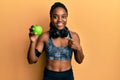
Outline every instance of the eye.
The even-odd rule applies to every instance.
[[[68,17],[65,15],[63,15],[62,18],[65,19]]]
[[[59,18],[55,15],[53,15],[53,18],[55,19]]]

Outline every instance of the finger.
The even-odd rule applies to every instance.
[[[36,25],[32,25],[31,28],[32,28]]]
[[[33,36],[38,35],[34,32],[30,32],[29,35],[29,36]]]
[[[31,25],[30,29],[34,29],[32,28],[36,25]]]
[[[30,31],[29,36],[33,36],[35,34],[31,32]]]
[[[68,42],[72,44],[73,44],[73,39],[69,39]]]
[[[65,38],[69,41],[73,41],[74,40],[68,37]]]
[[[69,40],[68,43],[69,46],[72,46],[73,44],[73,42]]]
[[[29,31],[32,32],[33,32],[34,29],[32,25],[30,29],[29,27]]]
[[[29,31],[32,32],[33,32],[33,28],[29,28]]]

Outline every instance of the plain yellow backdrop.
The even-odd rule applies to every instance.
[[[45,64],[45,56],[44,54],[40,57],[38,62],[35,64],[28,64],[27,59],[27,52],[29,44],[29,39],[28,35],[29,31],[29,27],[34,24],[43,26],[44,31],[47,31],[49,28],[49,11],[52,4],[57,1],[63,2],[67,7],[69,12],[68,22],[67,25],[70,29],[71,30],[76,32],[79,34],[81,41],[81,45],[82,45],[85,56],[85,58],[82,64],[77,64],[74,59],[73,57],[72,62],[73,67],[75,80],[120,80],[120,26],[120,1],[118,0],[1,0],[0,3],[0,80],[42,80],[44,66]]]

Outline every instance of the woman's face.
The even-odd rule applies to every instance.
[[[68,15],[64,8],[58,7],[59,8],[55,8],[52,14],[51,21],[54,26],[59,30],[63,29],[65,26],[67,22],[67,17]]]

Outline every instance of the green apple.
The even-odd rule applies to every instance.
[[[38,36],[42,34],[43,31],[42,26],[38,26],[34,25],[33,28],[33,32],[35,32]]]

